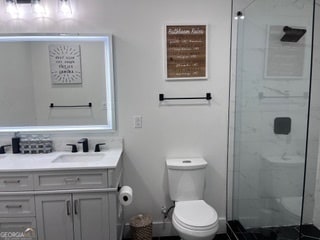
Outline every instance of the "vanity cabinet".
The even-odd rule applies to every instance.
[[[24,231],[29,228],[30,229],[36,229],[35,207],[34,196],[30,194],[19,196],[14,195],[0,196],[0,227],[1,231],[5,232],[18,231]],[[38,239],[35,231],[34,233],[34,239]],[[14,186],[15,189],[18,186]]]
[[[38,228],[38,238],[48,240],[68,240],[72,239],[77,240],[89,240],[93,239],[98,240],[102,240],[109,239],[108,222],[108,199],[106,193],[75,193],[73,194],[60,194],[40,196],[36,196],[36,216]]]
[[[36,213],[38,236],[39,239],[50,240],[58,239],[61,240],[73,240],[73,222],[71,210],[70,204],[71,204],[71,194],[55,194],[57,195],[52,195],[36,196]]]
[[[99,170],[89,170],[87,171],[74,171],[52,172],[40,173],[34,175],[34,185],[36,190],[52,190],[73,189],[79,189],[106,188],[111,185],[108,182],[108,172]]]
[[[35,212],[34,197],[33,195],[13,196],[8,195],[10,196],[4,196],[0,197],[0,217],[30,217],[35,216]]]
[[[12,218],[0,218],[0,227],[1,231],[6,232],[11,232],[12,230],[17,231],[17,230],[22,231],[24,231],[29,228],[30,229],[36,229],[37,225],[36,226],[36,221],[35,217],[16,217]],[[34,234],[32,239],[36,240],[39,239],[37,236],[36,232],[32,233]]]
[[[53,170],[24,172],[0,173],[0,229],[24,229],[31,228],[35,230],[35,239],[44,240],[118,240],[122,239],[123,225],[123,221],[122,206],[119,205],[118,196],[118,187],[122,182],[122,163],[121,157],[115,168],[93,169],[79,169]]]
[[[33,188],[33,178],[32,174],[26,173],[6,173],[8,174],[3,173],[1,174],[0,175],[0,191],[25,191],[32,190]]]

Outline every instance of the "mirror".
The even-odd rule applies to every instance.
[[[82,130],[114,130],[114,102],[112,48],[112,37],[108,35],[70,35],[66,34],[56,35],[33,35],[16,36],[10,35],[0,36],[0,50],[1,54],[0,61],[0,108],[1,112],[0,119],[0,131],[37,131]]]

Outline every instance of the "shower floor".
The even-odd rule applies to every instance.
[[[262,228],[244,229],[242,225],[241,225],[239,221],[228,221],[228,234],[231,240],[238,240],[294,240],[320,240],[320,230],[313,225],[301,225],[301,235],[300,237],[300,226],[273,227],[267,228]]]

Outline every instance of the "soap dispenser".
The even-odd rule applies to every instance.
[[[12,153],[16,154],[19,153],[20,153],[20,140],[19,133],[15,133],[13,138],[12,139]]]

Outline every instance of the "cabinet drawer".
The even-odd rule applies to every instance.
[[[33,190],[33,178],[31,174],[23,174],[19,175],[13,174],[0,174],[0,191],[18,191],[29,190]]]
[[[0,218],[3,217],[22,217],[35,216],[35,207],[34,196],[1,196],[0,199]]]
[[[0,218],[0,232],[23,232],[26,239],[30,239],[35,240],[37,239],[36,226],[36,222],[35,217],[31,217],[29,218]]]
[[[60,173],[37,174],[35,176],[35,189],[40,190],[65,189],[84,188],[107,188],[107,172],[100,171],[95,171],[91,172],[89,171],[87,172],[67,172],[63,173],[59,172]]]

